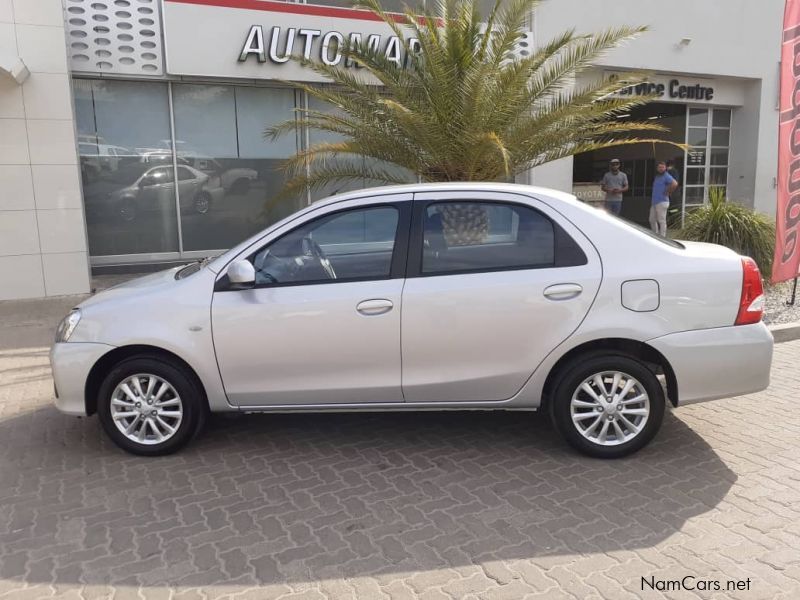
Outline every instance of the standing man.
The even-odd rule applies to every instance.
[[[666,160],[666,172],[678,183],[678,187],[680,187],[680,175],[678,170],[675,166],[674,160]],[[677,189],[670,195],[671,202],[675,202],[679,203],[680,198],[678,196]]]
[[[607,210],[616,215],[620,215],[623,197],[623,193],[629,190],[628,180],[626,174],[620,170],[620,163],[619,159],[612,159],[609,164],[610,170],[604,175],[601,188],[606,194],[605,201],[605,206]]]
[[[666,237],[667,229],[666,221],[668,208],[670,204],[670,195],[678,187],[678,183],[670,174],[666,172],[667,169],[665,161],[658,161],[656,166],[657,168],[657,173],[653,181],[652,200],[649,217],[650,224],[653,231],[661,236]]]

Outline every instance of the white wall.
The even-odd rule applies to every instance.
[[[82,293],[89,292],[89,274],[85,227],[76,148],[70,77],[68,72],[62,0],[0,0],[0,55],[21,57],[31,74],[22,85],[0,73],[0,300]]]
[[[541,4],[534,16],[534,35],[538,46],[563,31],[574,26],[579,32],[597,32],[606,28],[624,25],[646,25],[651,29],[637,39],[612,51],[595,64],[600,67],[679,73],[713,77],[734,78],[745,88],[745,106],[735,110],[730,174],[729,179],[734,197],[747,201],[763,212],[774,214],[776,195],[773,179],[777,172],[777,142],[778,112],[776,108],[779,74],[780,45],[784,0],[673,0],[667,3],[637,0],[552,0]],[[538,184],[564,189],[568,171],[571,183],[572,161],[565,161],[534,171],[534,181]],[[692,38],[688,45],[680,45],[681,38]]]

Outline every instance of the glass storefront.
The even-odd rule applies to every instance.
[[[74,85],[76,120],[90,255],[153,254],[178,252],[179,246],[174,179],[169,142],[171,137],[168,89],[165,83],[75,80]]]
[[[274,141],[264,139],[264,129],[296,116],[295,109],[306,104],[312,109],[327,111],[329,107],[291,88],[184,83],[75,79],[74,86],[79,146],[90,254],[95,264],[135,261],[171,260],[224,250],[317,199],[377,184],[365,179],[329,185],[297,200],[272,201],[285,182],[284,161],[306,145],[303,133],[285,135]],[[336,135],[310,130],[306,138],[309,144],[341,141]],[[393,167],[408,182],[417,181],[413,175]]]
[[[301,142],[292,134],[270,142],[262,137],[265,127],[293,117],[299,93],[293,89],[281,88],[76,79],[74,83],[79,149],[91,257],[139,256],[142,260],[177,258],[192,253],[225,249],[306,204],[306,199],[282,202],[265,211],[265,205],[284,184],[283,161],[297,151]]]
[[[281,164],[296,151],[297,143],[294,136],[285,136],[273,142],[266,141],[263,136],[264,129],[292,117],[295,104],[295,91],[290,89],[181,84],[173,84],[173,100],[177,162],[194,170],[198,177],[207,176],[205,187],[198,181],[191,182],[192,188],[186,190],[179,184],[182,205],[181,230],[184,251],[212,250],[228,248],[262,228],[270,221],[274,222],[299,208],[298,203],[282,202],[275,211],[264,214],[265,203],[285,184]],[[187,192],[191,197],[183,199]]]
[[[725,187],[727,183],[731,117],[731,108],[698,107],[669,103],[652,103],[631,111],[630,116],[619,117],[645,121],[654,121],[666,127],[669,131],[657,134],[663,139],[690,145],[688,153],[668,144],[635,144],[580,154],[574,158],[573,181],[576,189],[598,188],[612,158],[620,158],[622,171],[627,173],[630,189],[623,197],[622,217],[647,226],[653,178],[656,171],[656,161],[663,160],[671,163],[680,185],[671,198],[670,221],[678,226],[686,209],[707,202],[709,188],[714,186]],[[604,195],[595,190],[592,199],[601,199]]]

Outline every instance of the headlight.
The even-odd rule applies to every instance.
[[[81,311],[78,309],[73,309],[59,324],[56,332],[55,341],[56,343],[67,342],[81,319]]]

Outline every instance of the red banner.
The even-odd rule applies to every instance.
[[[773,283],[789,280],[797,276],[800,269],[800,186],[800,0],[787,0],[785,8],[781,55],[780,116],[778,167],[778,184],[776,226],[776,245],[772,279]]]

